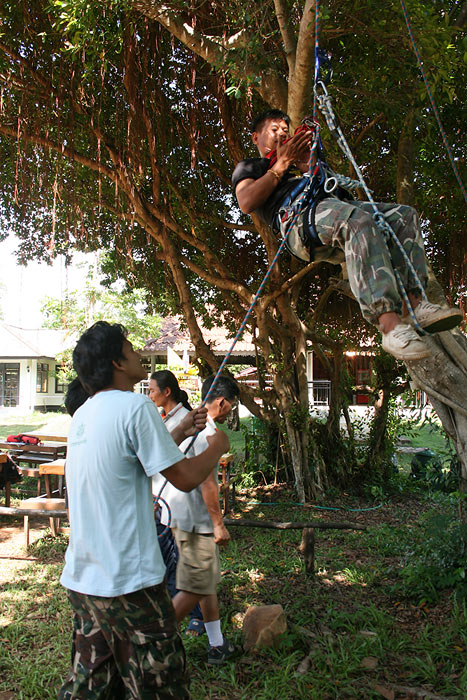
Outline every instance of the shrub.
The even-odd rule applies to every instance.
[[[402,571],[402,588],[405,594],[412,598],[434,602],[439,598],[439,591],[448,588],[454,589],[459,599],[465,598],[467,591],[466,569],[467,565],[467,525],[448,515],[435,515],[427,520],[424,534],[415,547],[405,552],[405,565]]]

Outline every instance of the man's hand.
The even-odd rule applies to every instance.
[[[198,432],[201,432],[206,427],[207,415],[207,407],[200,407],[189,412],[180,422],[178,427],[183,431],[185,437],[189,437]]]
[[[230,445],[229,440],[225,432],[219,429],[212,435],[207,436],[207,440],[210,446],[216,446],[221,452],[223,454],[229,451]]]
[[[310,130],[305,130],[299,132],[293,136],[286,142],[281,145],[278,142],[277,149],[277,163],[279,171],[286,170],[291,165],[306,162],[308,161],[314,133]]]
[[[220,524],[214,526],[214,542],[220,546],[225,546],[229,542],[231,538],[229,533],[224,524],[220,522]]]

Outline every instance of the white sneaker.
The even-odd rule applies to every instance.
[[[392,331],[382,334],[382,346],[385,351],[393,355],[396,359],[403,360],[419,360],[431,356],[431,352],[429,349],[412,328],[406,324],[401,323],[396,325]]]
[[[460,324],[464,318],[461,310],[455,307],[451,308],[445,308],[427,301],[421,301],[414,311],[415,318],[422,328],[428,332],[433,333],[449,330]],[[413,326],[413,321],[409,313],[407,316],[404,316],[403,321]]]

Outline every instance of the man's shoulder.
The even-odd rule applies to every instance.
[[[214,422],[208,418],[205,428],[199,433],[197,441],[195,441],[193,448],[196,455],[206,450],[209,445],[207,438],[215,434],[217,430],[217,428]]]
[[[257,158],[248,158],[239,162],[236,166],[232,175],[232,183],[235,189],[236,186],[241,180],[250,178],[257,179],[263,175],[268,168],[269,162],[267,158],[255,157]]]
[[[101,415],[115,416],[127,413],[133,414],[149,407],[154,409],[154,405],[146,395],[129,391],[112,390],[100,392],[86,401],[74,415],[82,418],[87,417],[93,417],[96,412]]]

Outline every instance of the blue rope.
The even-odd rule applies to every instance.
[[[279,502],[261,502],[253,500],[246,502],[246,505],[276,506],[286,506],[290,505],[295,506],[304,506],[320,510],[337,511],[357,512],[361,512],[372,511],[381,508],[387,504],[381,503],[376,506],[367,508],[334,507],[313,505],[299,502],[295,503]]]
[[[315,152],[316,150],[319,138],[319,125],[316,123],[315,133],[309,158],[308,173],[304,176],[310,180],[297,200],[296,211],[293,217],[287,227],[286,233],[254,297],[238,331],[219,368],[214,378],[210,388],[201,405],[203,407],[207,402],[212,392],[217,381],[228,361],[233,351],[236,344],[242,335],[248,320],[260,296],[269,277],[287,242],[289,235],[301,212],[302,205],[305,198],[312,183]],[[190,450],[200,432],[197,432],[184,452],[186,454]]]
[[[466,202],[467,202],[467,193],[458,170],[442,123],[439,114],[429,83],[426,76],[423,64],[412,30],[407,11],[403,0],[400,1],[412,46],[416,56],[420,70],[422,76],[425,84],[432,108],[436,118],[444,144],[450,160],[452,168]]]
[[[162,538],[170,528],[172,520],[172,516],[170,507],[166,500],[161,497],[162,489],[157,496],[153,496],[153,504],[155,513],[163,504],[167,510],[167,516],[168,521],[166,525],[165,524],[165,529],[158,533],[158,537]],[[164,487],[167,482],[167,480],[165,480]]]

